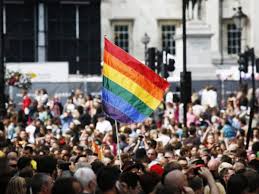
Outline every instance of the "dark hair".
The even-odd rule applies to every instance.
[[[160,180],[160,176],[157,173],[153,172],[146,172],[146,173],[140,176],[139,179],[141,187],[145,194],[148,194],[152,192],[157,184],[158,184]]]
[[[91,163],[92,170],[93,170],[95,174],[99,174],[97,173],[105,166],[101,161],[97,160],[95,160],[95,161]]]
[[[123,134],[121,134],[120,137],[121,141],[126,141],[126,136]]]
[[[149,146],[154,149],[156,149],[157,145],[157,142],[155,140],[151,139],[150,142]]]
[[[30,153],[31,155],[33,152],[33,148],[30,146],[26,146],[25,145],[24,150],[28,150]]]
[[[133,189],[136,188],[137,184],[138,184],[139,178],[137,174],[130,172],[125,172],[121,174],[119,178],[120,182],[123,182],[127,184],[127,186],[133,188]]]
[[[17,163],[18,170],[20,170],[26,167],[31,166],[31,158],[23,156],[24,157],[19,158],[18,162]]]
[[[190,135],[195,135],[196,133],[196,127],[195,126],[191,126],[189,130]]]
[[[241,194],[246,190],[248,186],[248,182],[246,178],[243,174],[235,174],[233,175],[232,175],[228,181],[227,186],[227,194]]]
[[[232,164],[232,160],[229,156],[225,155],[223,155],[220,161],[222,162],[220,163],[224,162],[228,162],[226,163]]]
[[[26,167],[20,170],[19,175],[20,177],[27,178],[31,178],[33,175],[33,169],[29,166]]]
[[[38,157],[37,166],[37,170],[38,172],[47,173],[51,175],[53,174],[53,173],[56,169],[57,164],[57,160],[52,156],[43,156],[39,158]]]
[[[256,191],[259,187],[259,174],[255,171],[251,169],[247,169],[249,170],[246,170],[243,174],[246,178],[248,182],[248,192],[252,192],[251,193]]]
[[[49,176],[47,174],[43,173],[38,173],[34,175],[31,180],[31,185],[32,193],[34,194],[38,194],[41,190],[43,185],[47,183],[48,181]]]
[[[203,186],[203,179],[201,177],[197,176],[193,177],[193,178],[189,180],[189,185],[194,191],[194,192],[202,188]]]
[[[52,189],[52,194],[62,194],[66,193],[71,194],[76,194],[76,192],[73,186],[74,181],[75,182],[79,182],[78,181],[76,178],[72,177],[61,177],[63,178],[59,178],[56,180]]]
[[[156,188],[154,193],[157,194],[181,194],[181,193],[180,189],[172,185],[170,187],[160,184],[156,187]]]
[[[102,168],[99,172],[97,176],[97,182],[99,187],[101,191],[105,192],[110,190],[114,188],[117,180],[119,179],[120,172],[119,171],[116,167],[108,166],[103,168]]]

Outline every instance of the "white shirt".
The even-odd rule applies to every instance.
[[[157,142],[160,142],[158,141],[162,142],[163,146],[164,146],[170,141],[170,137],[166,135],[162,134],[160,134],[159,138],[156,139]]]
[[[30,134],[29,135],[29,139],[28,142],[32,144],[35,143],[34,132],[35,134],[36,127],[32,125],[30,125],[25,128],[26,133]]]
[[[202,92],[202,98],[201,96],[202,102],[202,106],[206,107],[207,106],[211,107],[212,108],[217,106],[217,92],[213,90],[208,90],[204,89]]]
[[[204,107],[198,104],[197,104],[192,107],[193,111],[193,114],[198,117],[202,114],[201,113],[205,112],[204,111]]]
[[[110,122],[106,120],[102,120],[104,121],[98,121],[96,125],[96,129],[100,131],[102,134],[103,132],[103,134],[107,132],[112,131],[112,126]]]

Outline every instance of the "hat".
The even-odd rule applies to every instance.
[[[229,163],[225,162],[223,162],[219,165],[218,169],[218,173],[219,173],[224,169],[229,169],[233,168],[233,165]]]
[[[164,172],[164,170],[161,165],[157,164],[155,164],[150,167],[150,172],[154,172],[160,176],[162,176]]]

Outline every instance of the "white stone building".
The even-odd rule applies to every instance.
[[[246,47],[254,47],[256,55],[259,56],[259,21],[259,0],[202,0],[201,6],[199,10],[199,19],[195,18],[187,22],[187,70],[192,71],[193,79],[217,79],[216,72],[219,69],[228,69],[232,68],[238,72],[238,65],[237,63],[238,53],[242,52]],[[182,71],[182,41],[181,37],[182,33],[182,0],[102,0],[101,5],[101,37],[107,36],[111,40],[137,58],[144,62],[144,46],[141,40],[145,32],[149,35],[151,39],[147,47],[156,47],[161,50],[169,45],[170,52],[173,54],[176,60],[176,70],[172,75],[175,79],[179,79],[179,72]],[[247,22],[241,33],[235,27],[232,17],[236,11],[232,9],[237,8],[241,6],[243,11],[247,16]],[[103,41],[101,41],[102,47],[103,49]]]

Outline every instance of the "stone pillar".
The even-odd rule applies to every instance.
[[[186,29],[187,35],[187,40],[186,38],[187,46],[187,71],[192,71],[192,78],[195,80],[202,80],[200,79],[207,80],[216,79],[215,68],[212,64],[211,49],[211,37],[212,35],[210,27],[202,21],[191,21],[187,23]],[[176,32],[176,63],[177,75],[174,74],[174,76],[178,76],[178,72],[181,72],[183,68],[183,57],[182,50],[183,46],[182,41],[182,32],[180,27]]]
[[[210,24],[211,30],[213,33],[213,35],[211,39],[211,43],[212,59],[216,62],[214,63],[218,64],[220,63],[221,53],[221,49],[224,47],[220,44],[222,43],[221,38],[221,29],[222,28],[221,21],[221,15],[220,4],[222,0],[208,0],[207,3],[206,7],[207,13],[206,23]]]

